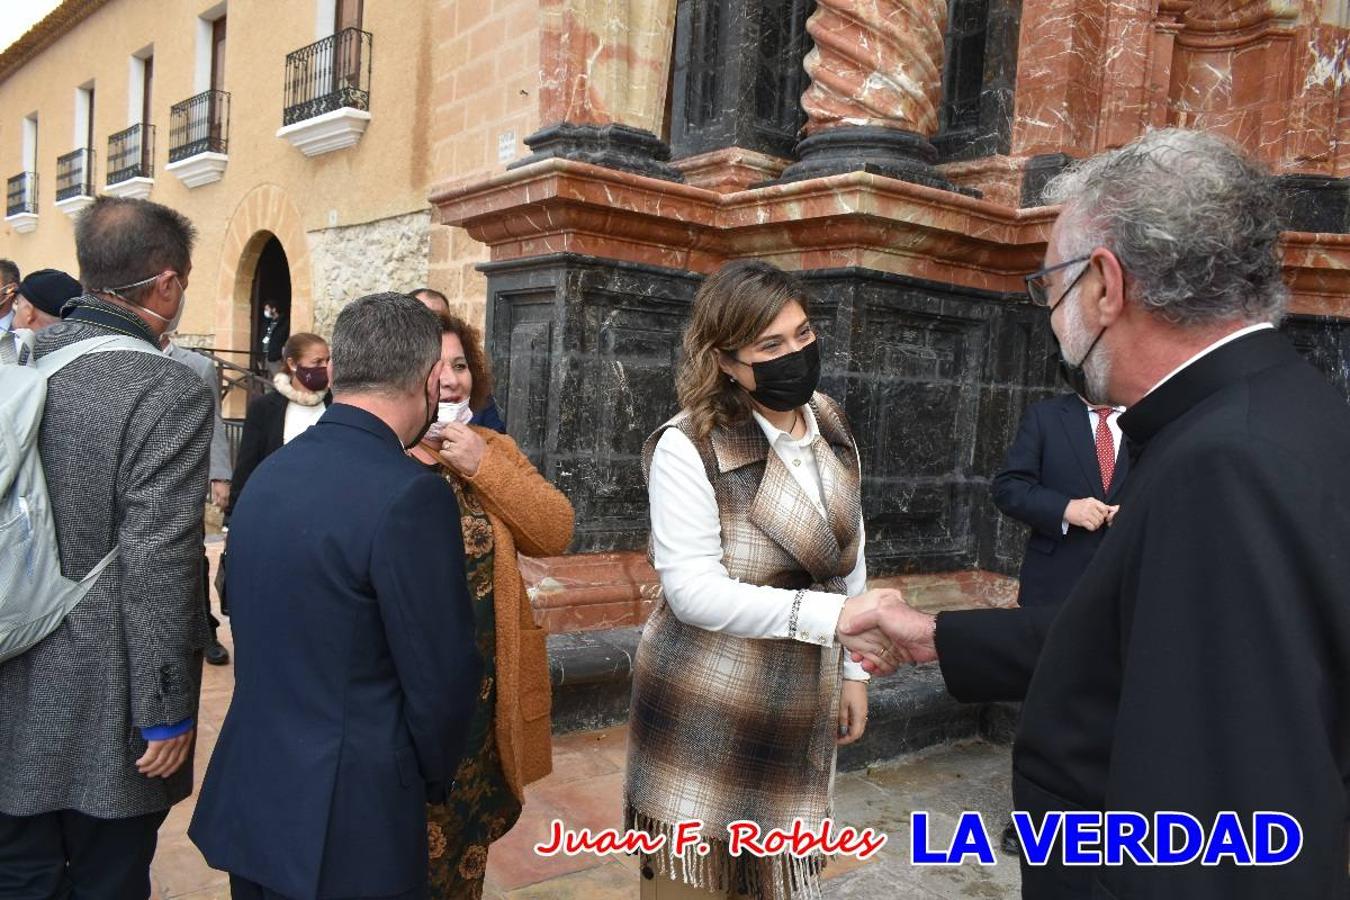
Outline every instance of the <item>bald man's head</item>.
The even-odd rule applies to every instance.
[[[449,305],[447,297],[440,292],[430,288],[424,287],[413,290],[410,294],[413,298],[422,303],[433,312],[439,314],[449,314]]]

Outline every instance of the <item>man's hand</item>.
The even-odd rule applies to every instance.
[[[185,762],[191,749],[195,732],[195,728],[175,737],[165,740],[149,740],[146,753],[136,761],[137,770],[142,776],[166,778],[175,773]]]
[[[1083,528],[1089,531],[1094,531],[1106,524],[1108,526],[1119,506],[1110,506],[1095,498],[1087,497],[1070,501],[1064,514],[1065,520],[1072,526]]]
[[[836,640],[852,653],[855,660],[868,660],[873,666],[867,670],[887,674],[893,672],[898,665],[906,660],[899,658],[889,639],[878,629],[873,626],[862,628],[852,627],[854,623],[861,614],[903,605],[903,597],[897,589],[873,589],[845,600],[836,628]]]
[[[902,602],[861,612],[851,619],[843,630],[847,632],[878,630],[894,645],[899,661],[919,664],[937,660],[937,653],[934,641],[935,617],[915,610]],[[855,653],[852,659],[861,663],[868,672],[888,674],[895,669],[894,664],[886,669],[884,658],[881,665],[864,654]]]
[[[211,502],[223,511],[227,508],[229,501],[231,483],[227,480],[211,480],[210,487]]]

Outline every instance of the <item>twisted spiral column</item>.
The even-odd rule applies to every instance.
[[[812,81],[801,100],[808,117],[805,133],[809,135],[837,126],[893,127],[928,137],[937,132],[947,11],[947,0],[817,0],[817,8],[806,24],[815,45],[803,64]]]
[[[951,190],[958,190],[933,167],[938,155],[929,140],[938,130],[945,32],[948,11],[947,0],[817,0],[817,8],[806,25],[815,45],[803,63],[811,81],[800,102],[808,117],[803,139],[797,146],[799,161],[783,172],[782,182],[859,170]]]

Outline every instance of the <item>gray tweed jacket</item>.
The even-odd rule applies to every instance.
[[[138,728],[179,722],[198,713],[202,652],[209,635],[201,597],[202,522],[213,406],[209,390],[193,371],[168,358],[128,352],[85,355],[50,379],[39,443],[57,530],[62,570],[67,577],[80,578],[120,540],[120,554],[63,624],[32,650],[0,666],[0,812],[20,816],[71,809],[102,818],[122,818],[165,809],[191,793],[191,763],[166,780],[139,776],[133,763],[147,748]],[[80,339],[109,333],[97,325],[66,321],[38,335],[37,357]],[[88,296],[79,302],[116,309]]]
[[[210,448],[209,476],[211,480],[229,481],[232,476],[232,465],[230,461],[228,439],[221,414],[218,389],[220,380],[215,365],[206,357],[190,349],[182,347],[171,341],[164,350],[165,355],[191,368],[211,390],[213,406],[213,427]]]

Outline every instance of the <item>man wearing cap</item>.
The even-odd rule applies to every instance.
[[[83,291],[79,282],[65,272],[53,269],[43,269],[31,273],[19,283],[15,294],[13,328],[40,331],[61,321],[61,310],[68,301],[82,295]]]

